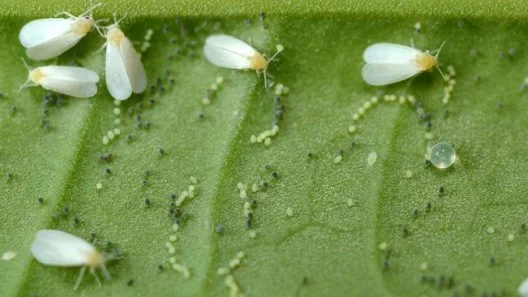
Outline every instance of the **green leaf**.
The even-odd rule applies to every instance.
[[[246,255],[230,274],[245,296],[448,296],[515,295],[519,284],[528,274],[525,252],[527,238],[521,226],[526,222],[527,160],[526,155],[528,97],[522,88],[527,61],[524,17],[528,14],[524,1],[445,1],[435,6],[414,1],[303,2],[297,5],[281,1],[242,1],[228,5],[223,1],[115,1],[95,10],[96,19],[129,12],[121,27],[140,49],[147,30],[154,30],[150,48],[141,56],[155,92],[149,90],[116,106],[101,81],[98,95],[93,99],[56,98],[46,103],[46,90],[32,87],[16,93],[28,74],[19,58],[26,55],[17,38],[19,28],[29,20],[67,10],[78,15],[88,4],[55,0],[44,3],[33,1],[0,2],[1,19],[0,84],[0,202],[0,253],[15,251],[16,258],[0,262],[0,296],[71,296],[79,269],[46,266],[34,260],[29,247],[38,229],[60,229],[91,241],[93,232],[100,251],[122,250],[123,259],[107,263],[113,278],[98,285],[88,273],[75,295],[91,296],[227,296],[231,293],[217,269],[228,266],[241,250]],[[434,50],[447,41],[439,57],[444,73],[451,64],[456,70],[456,83],[448,104],[441,103],[446,84],[438,72],[424,73],[413,80],[382,88],[368,87],[361,78],[362,53],[370,43],[381,42],[409,43],[410,38],[419,49]],[[201,52],[205,36],[219,31],[243,39],[264,53],[273,54],[277,43],[286,48],[269,67],[274,81],[289,88],[289,94],[280,97],[285,112],[270,146],[250,143],[250,137],[272,128],[276,106],[274,88],[264,89],[263,78],[252,72],[218,69],[205,60]],[[431,116],[433,142],[445,141],[456,146],[457,163],[445,171],[423,164],[428,144],[424,122],[409,103],[399,104],[399,97],[412,94]],[[104,74],[104,54],[94,54],[105,41],[93,32],[78,45],[51,63],[83,65]],[[178,196],[192,184],[191,177],[198,179],[194,198],[187,198],[181,206],[180,227],[175,233],[169,211],[172,193]],[[166,243],[176,234],[174,259],[190,270],[190,279],[171,268]],[[206,92],[219,76],[225,79],[207,106],[201,102]],[[352,115],[375,95],[380,100],[355,122]],[[243,203],[254,201],[252,226],[248,230]],[[105,145],[102,138],[117,127],[121,134]],[[237,183],[247,184],[247,198],[241,199]],[[377,162],[369,167],[366,157],[376,151]],[[396,94],[396,102],[385,102],[383,94]],[[112,153],[111,161],[100,160],[100,154]],[[421,22],[421,33],[415,33],[414,24]],[[358,129],[351,135],[347,130],[353,123]],[[259,20],[258,12],[266,12],[266,20]],[[342,149],[342,162],[333,162]],[[44,64],[28,61],[32,67]]]

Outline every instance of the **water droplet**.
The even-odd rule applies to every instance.
[[[431,148],[430,156],[430,160],[433,165],[438,168],[443,169],[447,168],[454,164],[456,158],[456,154],[455,150],[452,145],[444,142],[440,142],[436,144]]]

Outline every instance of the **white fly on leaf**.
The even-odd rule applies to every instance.
[[[97,22],[92,18],[92,10],[101,5],[101,3],[92,6],[85,12],[79,16],[75,16],[67,12],[62,12],[69,18],[51,18],[34,20],[24,25],[19,34],[19,39],[21,43],[26,49],[26,53],[29,58],[35,60],[47,60],[58,56],[74,46],[95,26],[97,26]]]
[[[83,266],[74,288],[75,291],[80,284],[85,274],[86,268],[89,268],[90,272],[95,278],[98,284],[101,285],[100,281],[94,270],[100,267],[106,279],[111,279],[111,275],[106,268],[105,264],[107,260],[94,246],[83,239],[65,232],[57,230],[41,230],[36,233],[36,238],[33,242],[31,248],[32,254],[40,263],[51,266],[74,267]]]
[[[105,47],[106,45],[106,82],[108,90],[114,99],[119,100],[125,100],[130,97],[132,93],[141,93],[147,88],[147,76],[139,55],[135,50],[132,44],[119,27],[119,23],[122,19],[107,27],[105,36],[106,40]]]
[[[438,69],[443,77],[443,75],[438,65],[438,56],[444,44],[437,50],[434,56],[427,52],[423,52],[415,48],[397,44],[389,43],[377,43],[368,47],[363,54],[363,58],[366,63],[362,69],[362,76],[366,83],[375,86],[383,86],[399,82],[415,76],[425,71],[432,71],[435,66]]]
[[[283,45],[277,45],[277,52],[272,57],[268,59],[262,54],[246,43],[232,36],[219,34],[221,35],[212,35],[207,38],[205,42],[204,51],[205,57],[213,64],[220,67],[234,69],[249,69],[264,74],[265,85],[267,88],[267,71],[269,64],[278,54],[284,50]]]
[[[28,80],[20,87],[19,91],[25,87],[34,86],[40,86],[44,89],[79,98],[86,98],[95,96],[97,92],[97,86],[96,84],[99,80],[99,76],[94,72],[86,68],[71,66],[57,66],[55,65],[43,66],[32,69],[24,63],[28,71]]]

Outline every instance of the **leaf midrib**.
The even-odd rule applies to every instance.
[[[94,121],[98,114],[98,109],[96,104],[97,100],[92,100],[89,106],[89,110],[85,115],[85,117],[79,119],[79,122],[84,123],[81,128],[80,136],[74,148],[69,168],[67,170],[57,199],[53,201],[55,204],[47,206],[48,216],[41,220],[41,229],[52,229],[54,224],[53,217],[52,215],[60,210],[63,206],[65,201],[72,198],[69,197],[71,189],[74,185],[77,178],[75,173],[82,163],[83,158],[85,154],[85,145],[90,139],[90,131],[93,125]],[[35,262],[30,259],[34,256],[28,253],[29,260],[19,279],[20,283],[17,287],[16,292],[17,290],[16,296],[21,296],[25,288],[28,287],[28,278],[34,266]]]

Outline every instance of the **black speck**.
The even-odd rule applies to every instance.
[[[264,12],[260,12],[259,17],[259,18],[261,21],[265,20],[266,16]]]
[[[422,284],[424,284],[428,282],[428,277],[426,275],[422,274],[420,276],[420,280]]]
[[[164,149],[160,148],[159,147],[158,152],[160,155],[164,155],[165,153]]]
[[[417,218],[419,214],[419,210],[417,209],[414,210],[412,216],[413,214],[413,218]]]
[[[429,121],[428,120],[425,124],[425,129],[426,131],[430,131],[432,127],[432,123]]]
[[[215,228],[215,232],[218,233],[223,233],[225,229],[223,225],[217,225]]]
[[[272,172],[272,176],[273,178],[278,179],[278,173],[276,172]]]
[[[255,199],[251,201],[251,205],[254,209],[257,205],[257,199],[256,201]]]
[[[132,286],[134,283],[134,279],[129,279],[126,284],[128,285],[126,286]]]
[[[40,198],[37,198],[38,203],[43,204],[44,204],[44,199],[42,197],[38,197]]]
[[[496,259],[492,256],[490,256],[488,260],[490,266],[495,264],[496,263]]]
[[[147,186],[148,184],[147,180],[141,180],[140,182],[142,186]]]
[[[158,271],[160,271],[160,272],[164,270],[164,268],[163,264],[158,264],[157,267]]]
[[[151,204],[150,200],[148,198],[144,200],[144,203],[146,207],[149,207]]]
[[[448,109],[444,109],[443,112],[443,117],[446,118],[449,116],[449,110]]]
[[[383,260],[382,265],[382,269],[385,271],[389,269],[389,261],[387,260]]]
[[[426,205],[426,209],[425,210],[426,212],[430,212],[432,208],[432,206],[431,202],[428,202]]]
[[[272,167],[268,164],[264,165],[264,167],[266,170],[270,170],[271,168]]]
[[[430,121],[431,119],[431,114],[429,113],[425,113],[423,117],[425,121]]]
[[[452,277],[452,276],[448,278],[447,283],[446,285],[448,289],[450,289],[454,287],[455,286],[455,282],[454,277]]]
[[[110,153],[104,153],[106,154],[102,154],[98,155],[98,157],[101,161],[105,161],[108,162],[112,160],[113,155]]]
[[[14,113],[17,111],[17,107],[13,105],[14,106],[11,106],[10,110],[13,114]]]
[[[438,189],[438,194],[441,195],[445,193],[445,189],[444,186],[440,186]]]
[[[443,288],[445,284],[445,277],[444,275],[440,275],[440,276],[437,283],[438,288]]]
[[[407,228],[403,228],[402,233],[403,231],[403,237],[408,237],[409,235],[409,230]]]
[[[170,199],[173,200],[177,199],[176,198],[176,194],[172,193],[170,195]]]
[[[105,168],[104,171],[106,174],[110,175],[112,172],[110,168]]]
[[[252,220],[248,218],[246,222],[246,225],[248,229],[250,229],[252,225]]]
[[[313,159],[314,156],[312,152],[309,152],[307,155],[308,158]]]
[[[527,230],[526,223],[522,223],[524,224],[521,224],[521,233],[526,233],[526,228]]]
[[[65,215],[66,214],[69,212],[69,208],[67,207],[63,207],[62,211]]]
[[[103,247],[105,250],[111,248],[112,246],[112,242],[108,240],[105,240],[103,243]]]
[[[80,219],[76,217],[74,217],[73,221],[74,225],[79,225],[80,223]]]

